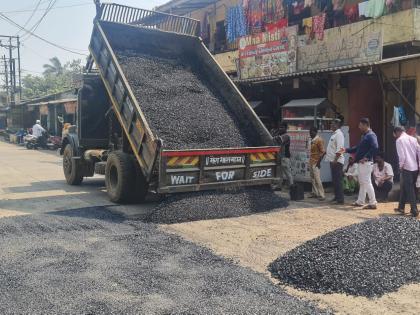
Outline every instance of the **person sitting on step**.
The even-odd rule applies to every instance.
[[[381,152],[376,155],[375,159],[375,163],[373,166],[372,177],[372,181],[376,195],[378,200],[383,202],[387,201],[389,192],[391,191],[393,185],[393,181],[394,173],[391,165],[384,160],[384,154]]]

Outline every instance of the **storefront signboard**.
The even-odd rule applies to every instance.
[[[66,102],[68,103],[64,103],[65,110],[67,114],[75,114],[76,112],[77,106],[77,102]]]
[[[48,106],[46,105],[41,105],[39,109],[40,113],[40,115],[48,115]]]
[[[338,36],[336,33],[326,34],[324,40],[313,43],[308,43],[299,36],[299,44],[297,56],[298,61],[297,66],[298,72],[306,71],[319,70],[343,66],[363,64],[363,63],[380,61],[382,58],[382,51],[383,47],[382,40],[382,32],[362,32],[353,34],[342,33]]]
[[[269,31],[251,35],[240,38],[239,43],[239,58],[238,71],[241,79],[261,78],[296,72],[296,59],[297,37],[297,25],[291,27],[275,28]]]

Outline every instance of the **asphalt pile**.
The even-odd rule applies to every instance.
[[[271,189],[261,188],[246,188],[238,190],[214,191],[208,191],[185,193],[170,195],[165,199],[149,214],[144,219],[143,221],[164,224],[168,224],[192,221],[223,218],[244,216],[273,210],[283,208],[288,206],[288,202],[284,199],[276,195]]]
[[[389,292],[397,291],[403,285],[420,281],[420,221],[401,217],[386,217],[372,220],[339,229],[307,242],[280,257],[268,266],[272,274],[282,282],[298,288],[319,293],[344,293],[356,296],[377,297]]]
[[[257,138],[255,130],[244,125],[247,122],[240,123],[221,96],[212,86],[208,78],[201,74],[198,67],[192,62],[177,58],[161,57],[130,51],[117,51],[116,54],[125,75],[152,129],[163,140],[165,149],[193,149],[256,146],[262,145]]]
[[[210,251],[173,235],[162,232],[155,225],[129,220],[104,208],[90,208],[45,215],[24,216],[0,220],[0,314],[284,314],[321,314],[319,310],[309,303],[290,296],[274,285],[262,275],[236,265],[214,254]]]

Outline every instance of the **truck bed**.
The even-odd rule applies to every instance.
[[[254,147],[263,145],[253,132],[240,124],[222,97],[214,88],[204,74],[200,73],[199,68],[193,60],[187,60],[180,58],[151,55],[138,51],[117,51],[116,55],[123,71],[137,99],[141,104],[142,110],[152,129],[163,141],[163,148],[175,150],[244,147]]]

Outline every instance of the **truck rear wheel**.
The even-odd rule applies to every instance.
[[[82,183],[83,179],[83,171],[81,168],[80,164],[74,159],[73,160],[74,154],[73,149],[71,145],[67,144],[64,150],[63,155],[63,169],[66,180],[69,185],[79,185]]]
[[[122,203],[131,202],[136,182],[136,172],[134,163],[131,156],[121,151],[116,151],[111,153],[108,157],[105,172],[105,181],[108,195],[111,201],[117,203]]]

